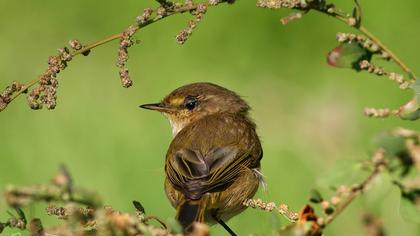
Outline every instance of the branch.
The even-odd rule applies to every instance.
[[[388,54],[390,59],[391,59],[402,69],[410,75],[412,79],[417,79],[417,77],[409,67],[390,49],[377,37],[372,33],[364,26],[361,23],[359,19],[359,21],[353,16],[344,16],[342,13],[341,15],[333,5],[329,8],[324,8],[318,7],[310,8],[318,12],[325,14],[345,23],[349,26],[353,28],[367,36],[372,42],[379,46],[382,50]],[[356,0],[357,11],[361,11],[361,6]]]
[[[348,196],[339,204],[331,215],[327,218],[325,222],[324,227],[328,225],[334,221],[342,212],[344,210],[351,204],[356,197],[363,193],[376,177],[383,171],[386,165],[384,154],[385,152],[382,148],[376,151],[373,157],[374,168],[364,181],[359,184],[352,187]]]
[[[127,49],[136,43],[133,39],[134,34],[141,29],[171,16],[188,12],[195,16],[194,24],[190,22],[185,30],[181,31],[182,37],[177,36],[178,43],[184,43],[191,34],[193,29],[200,20],[210,6],[216,6],[222,3],[234,3],[230,0],[210,0],[199,3],[192,3],[192,1],[188,1],[184,4],[171,2],[166,0],[156,0],[161,5],[154,9],[146,8],[142,15],[136,17],[136,23],[129,26],[124,32],[112,35],[91,44],[82,45],[78,40],[72,40],[69,42],[71,50],[66,47],[59,50],[59,55],[55,56],[50,56],[48,63],[48,68],[41,75],[25,84],[15,82],[0,93],[0,112],[6,108],[8,104],[24,93],[27,93],[30,88],[37,84],[39,85],[28,94],[28,100],[29,106],[33,109],[41,109],[44,103],[48,109],[54,109],[56,105],[56,92],[58,85],[56,77],[58,73],[66,68],[68,63],[75,57],[79,55],[87,56],[91,50],[97,47],[119,39],[120,43],[118,53],[117,67],[121,68],[119,72],[123,87],[130,87],[133,83],[129,76],[128,70],[125,66],[128,57],[128,53]],[[155,12],[154,16],[151,15]]]
[[[276,208],[280,214],[286,216],[292,223],[283,227],[279,232],[281,234],[291,231],[295,232],[298,231],[302,233],[296,235],[321,235],[323,230],[337,218],[358,196],[366,190],[371,183],[385,168],[386,164],[384,156],[384,149],[378,149],[372,158],[373,169],[369,175],[359,184],[354,185],[350,188],[343,186],[337,190],[336,196],[332,197],[330,202],[322,199],[321,195],[317,192],[311,197],[311,201],[322,204],[321,205],[327,215],[325,219],[316,215],[314,209],[309,205],[305,205],[299,213],[289,213],[287,205],[281,203],[280,207],[276,207],[274,202],[264,203],[259,199],[255,200],[251,199],[244,202],[244,205],[254,208],[258,208],[267,211],[271,211]],[[281,210],[283,208],[287,211]]]
[[[361,35],[341,33],[337,33],[337,39],[341,45],[332,50],[328,56],[328,63],[333,66],[351,68],[357,71],[363,70],[379,76],[386,75],[389,79],[398,83],[400,89],[412,89],[415,97],[397,109],[387,109],[365,108],[364,114],[369,117],[378,117],[382,118],[394,115],[407,120],[415,120],[420,118],[420,84],[417,80],[417,77],[411,68],[405,63],[388,47],[377,37],[368,30],[362,23],[362,10],[358,0],[354,0],[355,4],[352,14],[346,13],[337,8],[334,4],[328,3],[324,0],[308,0],[304,1],[294,0],[257,0],[257,7],[274,9],[285,8],[298,10],[300,12],[292,14],[281,19],[282,24],[286,24],[292,20],[300,19],[305,14],[311,10],[327,15],[336,19],[357,30]],[[393,72],[385,72],[383,68],[373,65],[370,61],[373,55],[378,55],[383,59],[392,61],[409,75],[407,80],[404,76]]]
[[[311,205],[307,204],[297,213],[289,211],[287,205],[283,204],[278,206],[273,202],[266,203],[259,199],[254,200],[252,199],[247,200],[242,204],[248,207],[260,209],[266,211],[271,211],[275,210],[292,222],[279,230],[280,235],[287,232],[292,232],[292,235],[301,235],[318,236],[322,235],[324,229],[330,225],[356,199],[368,190],[373,181],[385,170],[391,175],[396,174],[396,179],[392,181],[401,191],[401,202],[404,201],[408,202],[414,210],[420,205],[420,183],[419,179],[420,163],[420,133],[416,131],[399,128],[379,135],[375,140],[376,151],[372,156],[370,160],[363,162],[363,167],[369,170],[369,174],[360,183],[349,186],[342,185],[337,188],[335,194],[328,200],[324,199],[318,191],[314,190],[311,191],[310,202],[314,203],[319,205],[323,211],[321,216],[315,213],[314,209]],[[407,178],[412,171],[417,171],[414,179]],[[379,232],[381,229],[376,221],[376,225],[369,225]],[[369,222],[365,222],[367,227]]]
[[[51,202],[74,203],[84,205],[94,208],[102,207],[102,203],[100,198],[96,192],[91,191],[78,187],[73,186],[73,181],[66,167],[62,166],[52,180],[52,185],[15,186],[11,185],[6,187],[4,195],[7,203],[11,206],[16,207],[24,207],[34,202],[38,202],[42,201],[47,202]]]

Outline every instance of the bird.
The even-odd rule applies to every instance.
[[[257,191],[263,179],[260,171],[263,152],[259,137],[256,132],[256,125],[249,115],[250,107],[241,97],[234,92],[216,84],[205,82],[199,82],[185,85],[176,89],[157,103],[140,105],[141,108],[157,111],[162,113],[168,119],[172,129],[173,138],[166,155],[165,166],[166,175],[164,185],[165,193],[171,204],[176,210],[176,218],[182,226],[185,232],[192,232],[195,222],[205,223],[209,225],[220,224],[232,235],[237,235],[225,223],[229,219],[245,210],[244,201],[253,197]]]

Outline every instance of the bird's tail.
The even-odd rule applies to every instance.
[[[204,215],[206,207],[205,208],[205,203],[204,199],[200,199],[198,200],[186,200],[182,203],[181,203],[177,209],[177,215],[176,217],[179,222],[185,231],[187,232],[192,230],[192,226],[194,222],[204,222]]]

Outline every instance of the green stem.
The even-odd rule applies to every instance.
[[[384,44],[374,35],[363,26],[359,26],[358,30],[369,38],[387,53],[389,54],[390,58],[406,72],[413,78],[411,79],[417,79],[417,77],[407,65],[392,51]]]
[[[380,41],[378,37],[377,37],[369,31],[362,25],[361,24],[358,28],[356,24],[356,26],[351,26],[366,36],[373,42],[379,46],[382,50],[388,54],[393,61],[413,79],[417,79],[417,77],[414,73],[400,58],[383,43]],[[330,13],[326,11],[319,9],[314,8],[313,10],[315,10],[319,12],[335,18],[336,19],[347,24],[348,26],[348,17],[346,17],[340,14],[336,13]]]

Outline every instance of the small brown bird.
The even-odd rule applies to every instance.
[[[186,232],[190,231],[194,222],[205,222],[209,224],[220,223],[230,234],[235,235],[224,222],[246,209],[242,203],[247,199],[254,196],[262,179],[259,169],[263,153],[259,138],[255,131],[256,127],[249,115],[250,106],[235,93],[218,85],[207,83],[193,83],[174,90],[159,103],[142,105],[139,107],[161,112],[168,118],[172,128],[173,139],[166,156],[165,173],[166,173],[165,188],[166,195],[177,212],[176,218],[184,228]]]

